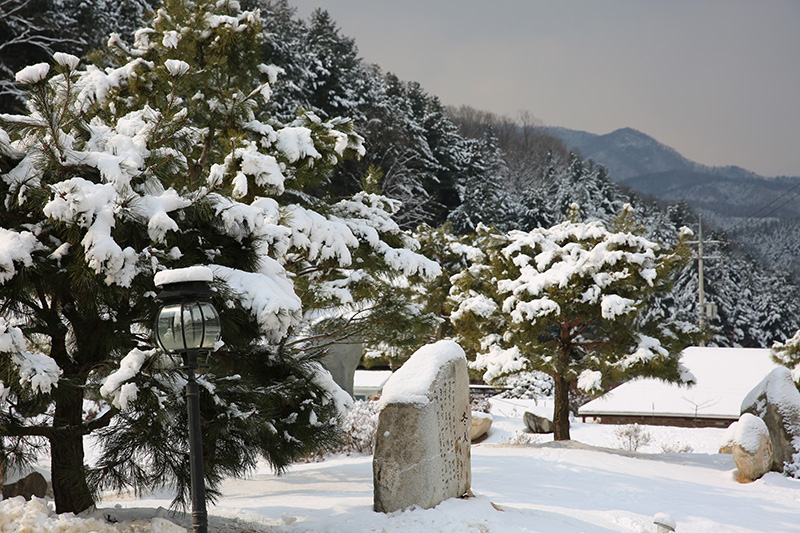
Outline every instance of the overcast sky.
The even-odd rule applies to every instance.
[[[465,105],[512,116],[526,109],[547,125],[562,126],[602,134],[627,126],[648,134],[691,159],[706,165],[738,165],[767,176],[800,174],[800,0],[473,0],[289,0],[305,18],[318,6],[328,10],[345,35],[355,38],[361,57],[406,80],[419,82],[427,92],[437,95],[445,105]]]

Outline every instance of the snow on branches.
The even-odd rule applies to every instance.
[[[661,344],[663,337],[641,333],[636,321],[646,311],[649,297],[659,288],[667,285],[673,267],[681,261],[677,250],[666,250],[660,245],[634,233],[610,231],[599,221],[583,223],[569,220],[549,228],[538,228],[528,232],[512,231],[507,234],[497,234],[484,227],[478,229],[484,254],[476,256],[470,268],[452,278],[451,300],[455,306],[450,318],[466,337],[479,330],[476,361],[471,366],[485,370],[484,379],[491,380],[529,368],[542,370],[551,374],[560,373],[585,385],[590,389],[599,390],[599,372],[615,375],[671,358],[671,352]],[[570,362],[565,367],[564,349]],[[526,358],[533,364],[522,364]]]
[[[216,88],[213,94],[202,93],[208,82],[195,64],[169,57],[195,39],[210,39],[203,32],[257,32],[261,25],[256,12],[241,12],[226,3],[191,15],[205,30],[178,26],[161,8],[152,28],[137,33],[135,45],[128,47],[116,36],[110,40],[119,63],[102,69],[91,64],[81,69],[74,56],[59,54],[55,69],[46,64],[31,66],[18,73],[22,83],[43,88],[30,96],[31,115],[2,115],[0,121],[8,146],[29,153],[2,177],[10,188],[5,205],[20,210],[36,190],[49,196],[40,213],[41,223],[63,225],[81,237],[70,243],[49,236],[38,241],[31,232],[3,229],[0,241],[0,275],[4,280],[16,274],[15,264],[31,266],[31,251],[41,249],[54,261],[82,250],[81,261],[108,284],[128,288],[138,275],[149,276],[172,258],[184,256],[178,235],[187,229],[180,224],[184,211],[205,203],[213,207],[221,222],[216,230],[233,239],[255,238],[259,252],[283,264],[290,253],[307,261],[333,261],[336,267],[350,267],[355,252],[365,244],[390,271],[436,275],[439,266],[414,252],[415,241],[402,234],[390,216],[398,207],[386,198],[364,194],[323,209],[279,201],[282,194],[297,175],[307,176],[312,167],[319,167],[319,175],[346,156],[364,154],[363,141],[344,118],[324,122],[310,112],[285,126],[259,118],[253,97],[263,93],[279,71],[259,63],[250,73],[251,92],[240,82]],[[262,264],[270,273],[239,272],[216,265],[217,273],[243,293],[272,293],[271,298],[257,297],[247,305],[270,338],[285,335],[299,311],[299,302],[284,268]],[[212,137],[216,122],[223,120],[240,129],[241,135],[231,139]],[[151,241],[134,247],[118,237],[139,225]],[[184,176],[200,166],[207,168],[205,183],[188,184]],[[154,88],[142,95],[137,89],[148,85]],[[79,169],[95,169],[94,177]],[[389,245],[387,235],[400,245]],[[217,60],[210,52],[207,61]],[[227,91],[228,101],[219,98]]]
[[[15,263],[21,266],[29,266],[33,264],[32,254],[34,250],[41,248],[41,246],[31,232],[25,231],[18,232],[10,230],[4,228],[0,228],[0,284],[14,276],[17,272]]]
[[[21,329],[7,323],[4,317],[0,317],[0,357],[5,356],[9,358],[13,368],[18,376],[20,386],[29,388],[34,394],[39,393],[46,394],[51,392],[52,388],[57,386],[62,371],[54,360],[45,354],[29,352],[26,348],[26,340]],[[7,385],[0,381],[0,399],[5,399],[9,392]]]
[[[482,371],[484,380],[493,381],[524,371],[541,371],[554,378],[556,440],[569,439],[568,396],[573,386],[592,393],[602,392],[604,385],[641,375],[654,376],[673,381],[680,381],[688,377],[679,364],[680,351],[688,341],[680,324],[650,318],[647,312],[653,304],[653,296],[668,290],[671,276],[681,267],[684,258],[682,236],[675,249],[667,249],[630,230],[610,231],[600,222],[579,222],[569,219],[552,227],[501,234],[483,226],[477,228],[476,243],[483,253],[475,255],[469,268],[451,277],[450,299],[454,309],[450,315],[459,340],[476,355],[470,367]],[[626,207],[620,217],[630,218],[630,209]]]
[[[128,381],[132,379],[139,372],[147,357],[153,353],[152,351],[148,353],[138,349],[133,349],[120,361],[119,368],[107,376],[103,384],[99,390],[100,394],[105,397],[111,397],[111,403],[116,407],[123,410],[128,407],[128,403],[136,398],[138,392],[138,388],[136,384]]]

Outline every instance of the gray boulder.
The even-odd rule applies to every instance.
[[[792,442],[795,438],[800,444],[800,394],[793,382],[790,370],[784,367],[777,367],[766,376],[744,399],[741,408],[741,414],[750,413],[762,419],[766,424],[773,447],[773,457],[771,470],[796,474],[800,468],[800,451],[793,446]]]
[[[524,412],[523,420],[526,426],[531,432],[541,434],[553,433],[554,430],[552,421],[544,417],[539,416],[529,412]]]
[[[345,343],[338,344],[334,344],[327,348],[327,353],[321,360],[321,364],[330,372],[333,379],[342,389],[352,396],[354,391],[354,374],[357,367],[361,360],[363,352],[363,345],[358,338]]]
[[[48,491],[48,482],[40,472],[34,472],[14,483],[7,484],[2,486],[2,493],[5,500],[17,496],[23,496],[26,500],[30,500],[34,496],[41,498],[45,497]]]

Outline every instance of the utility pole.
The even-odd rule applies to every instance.
[[[696,241],[698,249],[698,325],[702,333],[705,328],[707,318],[717,318],[717,306],[713,303],[707,305],[705,301],[704,272],[704,259],[718,259],[718,257],[704,257],[704,243],[702,221],[702,215],[698,214],[698,241]],[[699,345],[704,346],[705,342],[701,340]],[[707,241],[710,243],[718,243],[721,241]]]
[[[702,333],[705,327],[705,310],[704,287],[703,238],[702,215],[698,215],[698,289],[698,325]],[[704,341],[701,341],[701,346],[705,344]]]

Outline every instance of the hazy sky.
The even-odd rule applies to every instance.
[[[800,175],[800,0],[368,0],[289,0],[305,18],[318,6],[328,10],[345,35],[355,38],[361,57],[408,81],[416,81],[447,105],[465,105],[512,116],[525,109],[546,124],[603,134],[625,126],[643,131],[695,161],[709,165],[736,165],[766,175]]]

